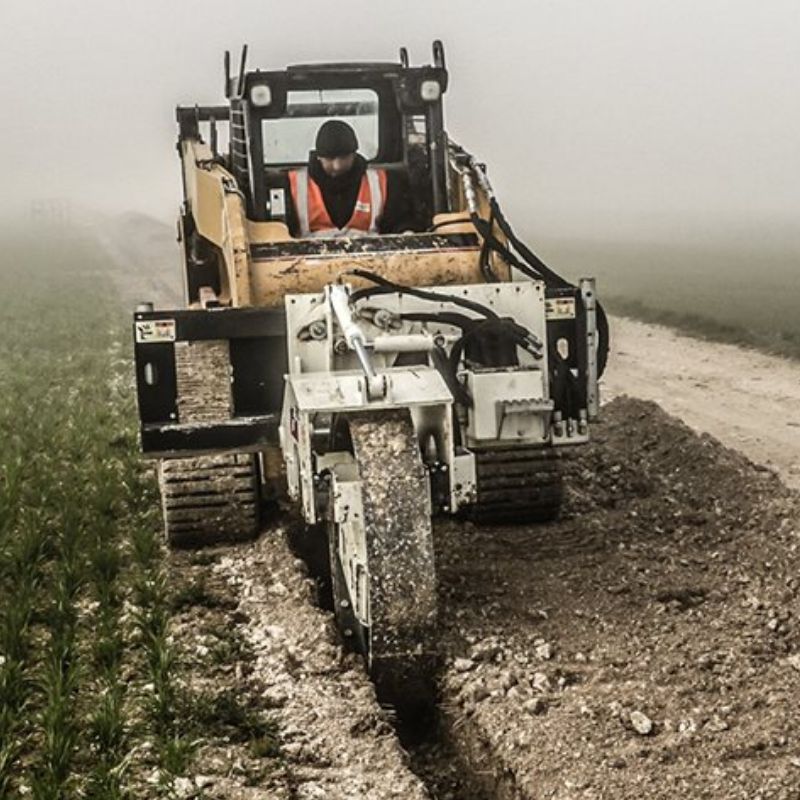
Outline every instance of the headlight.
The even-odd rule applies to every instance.
[[[258,84],[253,86],[250,93],[250,99],[253,105],[259,107],[265,107],[271,105],[272,95],[269,85],[263,84]]]
[[[441,92],[441,87],[438,81],[432,80],[426,80],[421,83],[420,90],[420,95],[423,101],[428,102],[435,102],[440,98]]]

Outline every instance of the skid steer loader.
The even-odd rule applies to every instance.
[[[432,517],[438,514],[466,514],[480,521],[511,523],[554,519],[563,500],[559,452],[588,441],[590,423],[598,413],[598,383],[608,348],[607,326],[591,278],[573,285],[552,271],[514,235],[495,197],[484,166],[449,138],[444,128],[442,102],[448,83],[443,46],[436,41],[431,65],[411,67],[404,48],[397,63],[314,64],[273,71],[246,70],[246,47],[235,75],[225,54],[225,105],[177,108],[185,201],[178,221],[187,307],[168,311],[140,305],[133,320],[142,452],[158,461],[166,538],[175,547],[254,537],[265,498],[287,496],[303,514],[307,539],[328,554],[334,608],[343,635],[362,653],[380,691],[392,701],[427,675],[433,657],[437,613]],[[286,172],[306,165],[318,125],[329,119],[345,119],[358,133],[364,157],[385,170],[402,172],[408,183],[419,233],[302,239],[291,234]]]

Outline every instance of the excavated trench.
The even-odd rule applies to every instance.
[[[566,461],[568,497],[562,520],[546,525],[489,527],[443,519],[435,527],[440,596],[442,665],[437,706],[424,722],[400,718],[397,730],[415,769],[435,799],[619,797],[674,797],[676,788],[695,797],[800,797],[800,738],[791,717],[800,697],[800,521],[798,497],[771,474],[707,436],[699,436],[651,403],[621,397],[606,407],[592,445]]]
[[[418,696],[408,698],[408,704],[402,706],[390,705],[378,694],[377,699],[387,709],[395,733],[407,756],[409,768],[423,783],[431,800],[492,800],[496,797],[490,781],[472,772],[471,764],[458,744],[457,731],[453,731],[453,722],[443,710],[438,698],[426,694],[423,703]],[[320,609],[328,612],[332,610],[323,559],[323,554],[308,547],[299,522],[293,522],[287,529],[288,538],[294,550],[307,564],[318,587],[313,598]],[[345,647],[344,639],[336,634],[340,645]]]
[[[241,689],[269,701],[282,730],[287,791],[272,790],[275,797],[467,800],[489,799],[690,797],[797,800],[800,783],[800,738],[792,717],[800,698],[800,533],[797,497],[770,474],[706,436],[698,436],[654,405],[621,397],[606,407],[591,446],[567,461],[567,504],[561,521],[539,526],[483,526],[446,519],[436,522],[435,537],[439,589],[441,666],[436,704],[421,719],[381,711],[357,657],[342,655],[329,615],[312,606],[313,588],[280,534],[264,534],[258,542],[224,549],[206,573],[226,582],[237,617],[233,623],[254,651],[241,664],[251,683]],[[247,797],[241,790],[219,797]]]

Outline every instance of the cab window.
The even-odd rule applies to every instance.
[[[379,100],[376,91],[366,88],[351,89],[297,90],[288,91],[285,117],[262,120],[262,132],[265,164],[269,166],[304,163],[308,160],[309,152],[313,150],[317,131],[324,122],[330,119],[340,119],[351,125],[356,132],[360,144],[359,151],[367,160],[374,160],[379,152]]]

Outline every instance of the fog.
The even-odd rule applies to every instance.
[[[445,112],[450,134],[488,163],[496,188],[519,228],[544,236],[586,235],[629,238],[653,232],[791,230],[800,201],[800,6],[793,0],[498,0],[486,4],[417,0],[373,4],[311,0],[293,3],[138,0],[134,5],[113,0],[3,0],[0,36],[3,172],[2,212],[25,211],[36,198],[65,198],[74,203],[114,211],[136,209],[170,221],[180,194],[173,106],[222,101],[222,52],[249,42],[251,67],[280,68],[287,64],[323,60],[396,60],[399,46],[407,45],[414,63],[429,62],[432,38],[444,39],[452,79]]]

